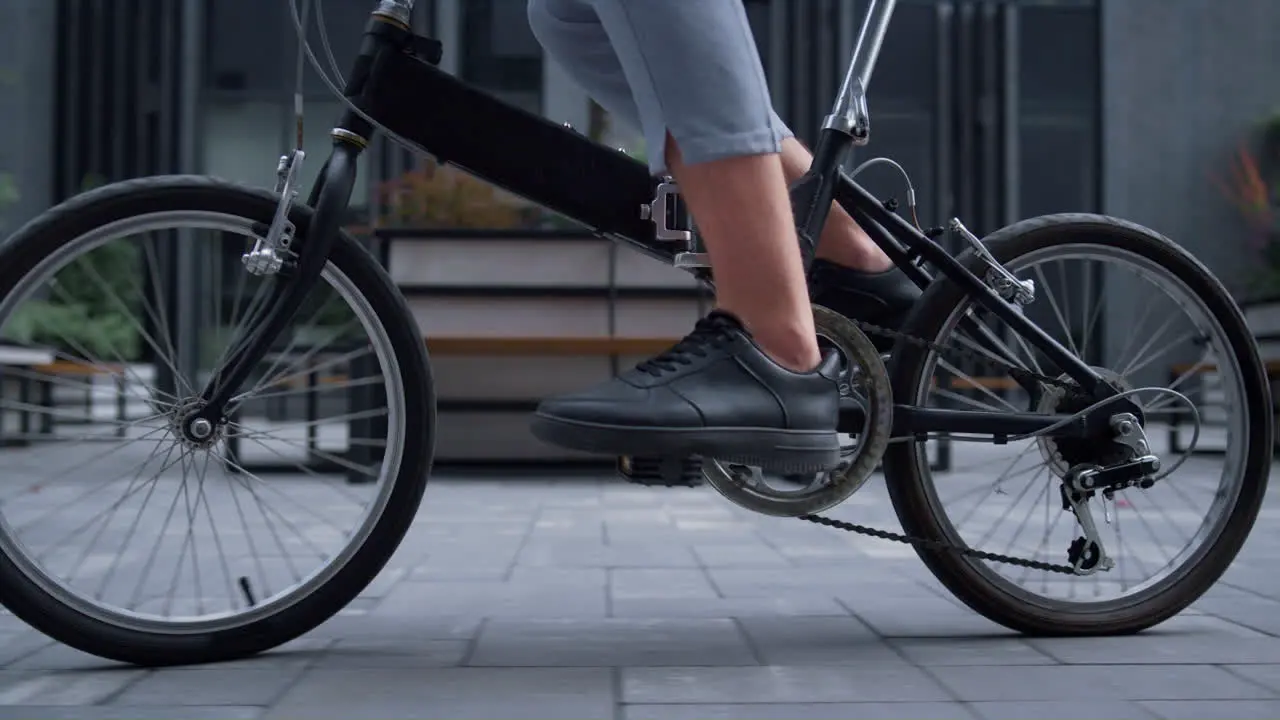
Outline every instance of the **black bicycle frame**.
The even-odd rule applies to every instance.
[[[689,245],[657,239],[654,222],[642,216],[641,207],[652,204],[662,180],[651,176],[646,165],[617,150],[600,145],[572,129],[506,103],[439,70],[440,47],[437,41],[413,35],[405,24],[375,13],[366,27],[364,43],[344,94],[384,127],[440,160],[580,223],[596,232],[669,264]],[[1099,401],[1117,394],[1096,373],[1003,299],[946,251],[839,170],[854,139],[850,133],[828,127],[823,129],[811,170],[791,188],[806,268],[832,202],[838,202],[918,285],[925,288],[933,279],[915,262],[922,259],[964,290],[979,305],[995,315]],[[299,254],[293,277],[283,284],[253,335],[210,381],[199,416],[218,420],[251,370],[290,321],[323,269],[352,189],[357,157],[373,135],[375,127],[355,113],[347,110],[334,133],[333,152],[310,196],[315,211],[308,228],[300,228],[293,249]],[[990,435],[998,439],[1034,433],[1062,421],[1068,416],[932,409],[895,404],[894,435],[921,435],[938,432]],[[1083,417],[1052,431],[1054,435],[1085,435],[1090,431]]]

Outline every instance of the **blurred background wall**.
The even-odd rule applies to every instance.
[[[1107,212],[1152,226],[1188,248],[1233,284],[1255,260],[1244,250],[1245,226],[1215,182],[1226,173],[1232,152],[1280,107],[1280,52],[1272,36],[1280,21],[1280,1],[1254,0],[900,0],[871,88],[872,144],[858,156],[890,155],[911,172],[926,225],[958,215],[979,234],[1031,215],[1069,211]],[[103,182],[154,173],[200,172],[269,187],[278,156],[289,147],[296,38],[285,0],[4,0],[0,13],[0,233],[81,189]],[[493,446],[467,446],[477,429],[510,435],[512,457],[541,453],[523,433],[523,415],[538,396],[605,375],[684,330],[709,301],[684,275],[614,247],[522,201],[383,142],[365,155],[348,226],[377,245],[429,337],[528,340],[486,357],[437,357],[444,413],[457,416],[441,453],[493,453]],[[506,99],[639,156],[645,152],[634,131],[612,122],[541,53],[526,24],[524,0],[417,0],[416,29],[445,41],[444,68]],[[855,38],[865,0],[745,0],[779,111],[802,138],[811,138],[829,106]],[[320,6],[338,68],[347,71],[373,0],[324,0]],[[318,172],[339,104],[310,70],[305,81],[309,182]],[[190,292],[215,295],[239,259],[232,254],[193,260],[208,270]],[[1114,306],[1103,335],[1125,336],[1124,287],[1098,282]],[[903,185],[891,171],[879,166],[860,179],[875,192],[903,197]],[[556,356],[529,354],[528,346],[552,347],[555,340],[568,349]],[[478,386],[480,371],[511,381]],[[327,59],[314,26],[309,40],[323,62]]]

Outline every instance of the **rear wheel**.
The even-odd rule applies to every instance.
[[[226,420],[198,443],[178,431],[213,368],[246,334],[250,318],[284,276],[251,277],[238,260],[270,222],[277,203],[273,195],[199,177],[162,177],[114,184],[72,199],[29,224],[0,248],[0,336],[32,357],[4,370],[27,390],[0,395],[6,412],[25,417],[0,459],[0,598],[16,616],[63,643],[105,658],[142,665],[190,664],[239,658],[278,646],[315,628],[351,602],[384,567],[411,524],[423,494],[433,452],[434,394],[423,340],[401,296],[380,266],[352,237],[342,233],[301,312],[236,398]],[[294,206],[295,247],[305,247],[312,211]]]
[[[1188,454],[1193,413],[1173,395],[1144,390],[1133,397],[1144,409],[1146,438],[1163,464],[1154,487],[1119,490],[1104,508],[1100,495],[1090,502],[1104,548],[1114,561],[1114,568],[1084,577],[995,564],[950,553],[918,550],[926,565],[962,602],[996,622],[1029,634],[1117,634],[1142,630],[1179,613],[1211,587],[1241,550],[1263,500],[1271,466],[1273,421],[1267,381],[1254,341],[1230,296],[1205,267],[1170,241],[1144,228],[1102,216],[1062,215],[1028,220],[997,232],[985,241],[992,255],[1019,278],[1036,282],[1036,299],[1025,311],[1039,326],[1122,388],[1171,388],[1189,398],[1206,425],[1199,448],[1216,447],[1221,452]],[[1058,489],[1069,471],[1098,461],[1103,448],[1039,438],[999,445],[962,442],[963,437],[892,444],[885,457],[887,485],[906,532],[971,548],[1062,565],[1080,532]],[[1084,408],[1062,407],[1052,394],[1031,395],[1007,377],[995,377],[926,348],[907,346],[899,349],[890,370],[896,401],[915,405],[1001,412],[1071,413]],[[904,332],[990,357],[1012,357],[1024,369],[1056,377],[1046,359],[981,309],[956,285],[943,279],[928,289]],[[959,321],[969,314],[992,330],[1001,343],[976,339]],[[970,251],[961,260],[981,277],[986,268]],[[931,463],[943,441],[948,472]]]

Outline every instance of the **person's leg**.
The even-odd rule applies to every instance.
[[[542,403],[533,430],[546,441],[592,451],[622,454],[695,454],[801,471],[830,467],[840,460],[837,434],[838,394],[834,381],[839,359],[831,356],[820,362],[780,152],[785,129],[775,122],[760,61],[741,4],[722,0],[647,0],[643,4],[614,0],[592,0],[591,4],[618,58],[653,156],[650,167],[657,175],[668,170],[675,176],[709,252],[716,279],[718,309],[669,352],[597,388]],[[556,0],[562,11],[572,4]],[[586,15],[574,20],[590,25]]]
[[[741,318],[769,355],[793,370],[810,370],[818,361],[816,342],[780,156],[782,139],[789,134],[773,113],[759,58],[742,8],[722,0],[658,0],[640,5],[622,0],[591,0],[591,6],[620,62],[623,79],[636,102],[654,173],[674,175],[710,253],[716,277],[718,307]]]
[[[813,301],[849,317],[896,329],[905,318],[921,291],[901,272],[889,264],[887,258],[847,213],[835,205],[825,225],[811,275]],[[642,129],[640,112],[611,41],[592,5],[593,0],[531,0],[528,7],[530,26],[552,62],[558,62],[579,85],[612,116],[636,129]],[[798,180],[808,169],[813,157],[771,109],[771,124],[781,130],[783,171],[788,183]]]
[[[885,254],[843,208],[834,203],[824,227],[810,273],[811,295],[815,303],[829,308],[846,317],[894,330],[902,326],[922,291],[907,275],[894,265]],[[784,141],[782,156],[785,171],[789,179],[797,179],[807,172],[812,162],[812,154],[796,139],[792,137]],[[873,336],[872,340],[881,350],[886,352],[892,348],[893,341],[883,336]]]
[[[871,272],[882,272],[892,267],[892,262],[852,218],[836,203],[832,203],[832,209],[824,226],[817,251],[816,257],[848,267]],[[811,152],[793,136],[784,141],[782,148],[782,157],[784,169],[789,181],[796,181],[810,168],[813,158]]]

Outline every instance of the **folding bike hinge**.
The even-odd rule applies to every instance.
[[[1035,300],[1035,285],[1033,280],[1019,280],[993,257],[979,238],[966,228],[958,218],[952,218],[948,225],[949,230],[959,235],[973,248],[976,255],[980,258],[987,268],[983,278],[987,285],[1003,299],[1018,306],[1028,305]]]
[[[242,262],[250,274],[261,276],[277,274],[284,267],[285,255],[294,237],[295,227],[288,218],[292,203],[297,194],[298,177],[305,154],[301,149],[294,149],[287,155],[281,157],[278,164],[275,192],[280,196],[272,223],[264,238],[257,239],[252,250],[242,256]]]
[[[650,203],[642,205],[640,209],[640,218],[651,221],[655,226],[655,237],[660,241],[693,243],[693,232],[687,227],[678,227],[679,207],[679,189],[673,178],[664,177],[657,187],[654,198]]]

